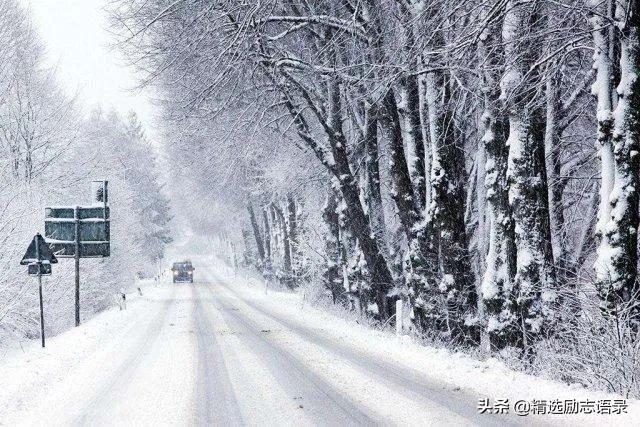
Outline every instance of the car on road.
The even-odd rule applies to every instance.
[[[174,262],[172,268],[173,283],[186,282],[193,283],[193,272],[195,269],[192,265],[191,261],[187,260],[186,261]]]

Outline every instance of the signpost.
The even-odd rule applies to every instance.
[[[45,236],[54,253],[61,258],[74,258],[75,264],[75,325],[80,326],[80,258],[101,258],[110,256],[110,211],[107,205],[108,198],[107,181],[92,181],[93,206],[49,207],[45,209]]]
[[[38,232],[34,237],[20,263],[22,265],[28,265],[28,274],[37,276],[39,292],[40,316],[41,342],[43,349],[45,346],[44,319],[43,307],[42,284],[42,275],[51,275],[51,264],[59,262],[40,234]]]

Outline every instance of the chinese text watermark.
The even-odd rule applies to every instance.
[[[513,413],[519,416],[555,414],[559,415],[574,414],[594,414],[607,415],[626,414],[628,405],[625,399],[578,400],[574,399],[549,399],[517,400],[512,403],[507,399],[496,399],[492,402],[489,398],[479,398],[477,409],[480,414],[506,414]]]

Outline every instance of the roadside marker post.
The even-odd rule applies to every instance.
[[[403,322],[404,318],[403,313],[403,303],[402,299],[398,299],[397,301],[396,299],[396,312],[395,316],[396,324],[396,334],[397,336],[401,336],[403,332]]]

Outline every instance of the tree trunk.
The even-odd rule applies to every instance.
[[[425,183],[425,205],[423,211],[423,215],[426,216],[432,199],[429,179],[431,172],[431,152],[432,154],[431,144],[429,122],[429,109],[427,93],[427,78],[425,75],[421,75],[418,80],[419,88],[420,117],[422,124],[422,137],[424,148]],[[420,66],[424,68],[426,65],[421,59]]]
[[[366,110],[364,140],[365,154],[364,158],[365,168],[365,198],[367,206],[367,211],[370,218],[373,233],[383,254],[387,257],[388,251],[386,237],[386,223],[380,185],[381,181],[379,166],[378,129],[379,117],[377,104],[373,104]]]
[[[283,256],[283,269],[287,277],[285,279],[287,283],[285,283],[289,286],[291,285],[290,278],[292,270],[291,253],[291,245],[289,231],[285,217],[283,212],[277,204],[273,202],[272,208],[278,220],[280,227],[282,236]]]
[[[271,229],[268,216],[267,210],[266,208],[262,210],[263,216],[264,238],[265,260],[265,265],[267,269],[270,269],[272,265],[272,256],[271,233]]]
[[[528,5],[512,0],[507,3],[502,34],[506,58],[523,58],[509,64],[501,81],[502,97],[509,115],[509,134],[507,142],[509,149],[507,175],[509,186],[509,196],[515,227],[517,259],[514,294],[517,298],[518,323],[520,327],[519,341],[511,344],[520,345],[528,355],[532,350],[531,344],[549,329],[553,314],[549,306],[555,299],[556,289],[549,221],[548,194],[544,153],[544,118],[540,108],[532,108],[528,105],[533,99],[529,88],[535,77],[529,70],[536,57],[535,46],[531,43],[523,47],[519,42],[525,31],[535,31],[535,23],[540,23],[538,4]]]
[[[251,202],[247,203],[247,208],[255,240],[261,268],[264,266],[265,258],[264,245],[260,228],[253,208]]]
[[[640,315],[639,286],[637,282],[638,244],[637,234],[639,218],[638,206],[639,202],[640,133],[640,14],[638,0],[618,0],[616,10],[616,20],[620,29],[620,81],[617,91],[619,97],[617,106],[613,115],[614,123],[612,138],[614,169],[612,193],[609,198],[610,212],[604,231],[603,237],[610,249],[599,254],[600,270],[598,287],[606,309],[618,311],[627,308],[634,317]],[[640,325],[640,318],[634,321]]]
[[[398,108],[404,124],[404,138],[406,145],[408,168],[412,184],[415,208],[418,212],[424,211],[426,202],[425,150],[420,112],[420,98],[418,76],[409,72],[400,79],[399,92],[401,100]],[[413,69],[417,69],[418,61],[414,51],[416,44],[414,33],[415,16],[409,11],[402,7],[401,14],[402,23],[404,60],[411,64]]]
[[[340,233],[339,216],[337,212],[338,204],[337,198],[335,193],[332,189],[327,196],[327,200],[322,212],[322,216],[328,229],[328,233],[325,239],[325,250],[326,258],[323,276],[325,286],[332,296],[333,303],[336,303],[342,299],[343,292],[342,285],[341,264]]]
[[[287,204],[288,228],[288,232],[290,247],[291,271],[295,278],[297,271],[298,234],[298,223],[296,203],[294,198],[291,194],[287,194],[286,200]]]
[[[564,181],[561,176],[561,167],[562,163],[560,146],[562,135],[562,129],[560,125],[561,115],[560,88],[559,75],[552,70],[552,76],[548,76],[545,90],[546,102],[545,152],[547,177],[549,185],[549,204],[552,245],[557,273],[558,286],[562,288],[565,281],[567,265],[566,264],[567,256],[565,248],[566,240],[566,232],[563,199]]]
[[[358,241],[370,274],[380,316],[387,319],[391,314],[387,293],[393,287],[393,279],[376,237],[372,233],[371,223],[363,208],[360,198],[360,189],[356,178],[350,167],[347,151],[347,141],[342,130],[342,123],[340,89],[340,85],[335,79],[331,78],[328,83],[328,113],[327,124],[331,131],[328,135],[335,166],[333,171],[347,208],[348,226]]]
[[[514,226],[508,197],[507,174],[508,148],[506,144],[507,128],[506,119],[500,111],[498,82],[499,78],[499,24],[495,23],[486,27],[480,38],[478,49],[480,63],[484,64],[482,78],[482,88],[484,96],[484,111],[482,117],[482,139],[486,154],[485,188],[488,205],[488,219],[489,225],[488,252],[486,258],[486,269],[482,281],[481,290],[485,313],[485,328],[489,335],[489,342],[492,349],[501,349],[509,342],[513,341],[512,336],[516,328],[513,321],[515,314],[515,300],[512,291],[516,267],[516,259]]]
[[[409,165],[409,170],[414,192],[415,208],[422,212],[426,206],[426,184],[425,161],[425,149],[422,130],[422,124],[420,119],[419,100],[419,89],[417,76],[406,76],[401,85],[402,91],[401,95],[403,100],[403,116],[405,128],[406,143],[410,158]]]
[[[420,215],[416,208],[414,201],[413,188],[406,159],[405,154],[399,115],[393,90],[389,90],[383,100],[383,106],[381,118],[382,126],[387,136],[389,142],[390,158],[390,172],[392,185],[391,194],[396,206],[396,210],[403,230],[407,236],[410,242],[415,236],[415,226],[420,219]]]
[[[465,179],[465,168],[463,151],[455,131],[454,116],[448,104],[450,97],[449,82],[444,73],[432,73],[433,90],[439,92],[440,103],[432,99],[429,115],[432,129],[431,183],[432,191],[432,201],[429,215],[435,229],[439,234],[441,281],[439,287],[447,301],[447,313],[449,320],[449,328],[455,339],[464,339],[477,341],[477,328],[467,326],[475,315],[477,303],[477,296],[467,244],[466,225],[464,221],[464,209],[465,192],[463,186]]]
[[[612,142],[613,118],[613,75],[611,54],[612,50],[610,46],[612,41],[607,30],[608,20],[613,18],[610,14],[608,5],[597,0],[593,0],[589,3],[594,10],[590,19],[593,27],[594,53],[594,67],[596,71],[596,80],[592,90],[597,102],[597,139],[601,164],[600,196],[596,229],[597,234],[600,239],[595,266],[596,274],[598,283],[606,283],[608,276],[607,256],[611,251],[610,241],[605,232],[606,225],[610,217],[611,208],[609,197],[613,189],[614,164]]]
[[[426,205],[426,187],[427,183],[425,171],[425,148],[423,136],[423,129],[420,112],[420,92],[418,76],[409,72],[400,79],[400,111],[404,124],[404,137],[406,145],[409,172],[413,186],[415,209],[419,212],[423,212]],[[415,26],[418,21],[414,13],[401,6],[401,18],[402,22],[404,59],[413,69],[417,69],[419,60],[415,51],[416,47]]]

